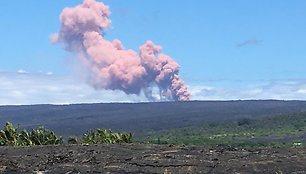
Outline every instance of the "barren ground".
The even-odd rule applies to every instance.
[[[278,148],[256,149],[246,149],[226,147],[179,146],[165,145],[137,144],[125,144],[121,145],[115,144],[103,144],[101,145],[69,145],[47,146],[25,147],[0,147],[0,173],[35,173],[32,171],[42,171],[42,173],[140,173],[170,173],[174,174],[179,173],[271,173],[275,174],[296,173],[306,173],[306,148]]]

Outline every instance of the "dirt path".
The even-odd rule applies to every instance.
[[[184,147],[180,146],[158,145],[132,144],[116,145],[104,144],[102,145],[71,145],[49,146],[23,147],[0,147],[0,173],[35,173],[32,171],[43,171],[40,173],[137,173],[164,173],[168,174],[185,173],[269,173],[277,174],[294,173],[298,174],[306,173],[306,148],[281,148],[259,149],[240,149],[225,147],[213,147],[215,148],[196,146],[188,146]]]

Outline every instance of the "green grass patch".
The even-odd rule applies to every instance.
[[[144,143],[164,144],[193,145],[225,145],[241,147],[273,147],[292,146],[296,142],[301,142],[298,138],[291,141],[280,142],[280,139],[287,137],[297,137],[301,132],[306,131],[306,112],[301,113],[276,115],[274,116],[257,119],[243,118],[239,120],[220,123],[213,122],[197,126],[185,127],[184,128],[172,129],[152,136],[135,138],[133,142]]]

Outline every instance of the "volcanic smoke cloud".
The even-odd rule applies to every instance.
[[[152,41],[148,41],[143,45],[139,47],[139,54],[132,50],[126,50],[117,38],[111,42],[103,38],[103,30],[111,27],[111,20],[107,17],[111,14],[107,6],[100,2],[93,0],[84,0],[83,4],[77,6],[73,8],[65,8],[62,12],[60,16],[61,27],[59,33],[51,35],[51,41],[54,43],[64,43],[66,50],[77,53],[81,57],[81,61],[91,72],[87,80],[95,89],[102,89],[121,90],[128,94],[139,94],[142,90],[150,101],[155,99],[152,95],[152,85],[157,85],[160,90],[160,96],[165,97],[170,100],[181,101],[186,101],[191,99],[186,87],[178,75],[180,68],[178,64],[170,57],[160,53],[163,47],[155,45]]]

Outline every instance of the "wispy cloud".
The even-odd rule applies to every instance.
[[[74,78],[69,76],[57,75],[50,73],[20,73],[0,73],[0,105],[37,104],[59,104],[82,103],[112,102],[137,102],[146,101],[145,96],[127,95],[120,91],[102,90],[97,91],[92,88],[84,83],[79,81]]]
[[[250,45],[254,45],[258,44],[262,42],[261,40],[254,39],[251,39],[247,40],[243,42],[237,44],[237,47],[242,47]]]
[[[115,14],[119,14],[121,16],[125,16],[134,11],[130,8],[117,8],[119,9],[115,9],[114,12]]]
[[[21,69],[16,72],[20,73],[28,73],[24,70]]]
[[[147,100],[144,95],[127,95],[121,91],[103,90],[96,90],[82,82],[70,76],[58,75],[50,73],[17,73],[0,73],[0,105],[33,104],[60,104],[83,103],[116,102],[146,102]],[[269,99],[292,100],[306,100],[306,79],[297,79],[289,80],[274,80],[262,82],[246,87],[232,87],[198,86],[195,85],[187,87],[192,96],[192,100],[226,100],[249,99]]]
[[[189,89],[194,100],[236,100],[241,99],[245,100],[252,99],[266,99],[289,100],[306,100],[306,79],[300,79],[298,80],[272,80],[264,84],[254,85],[250,87],[245,87],[227,88],[208,86],[190,86]]]

